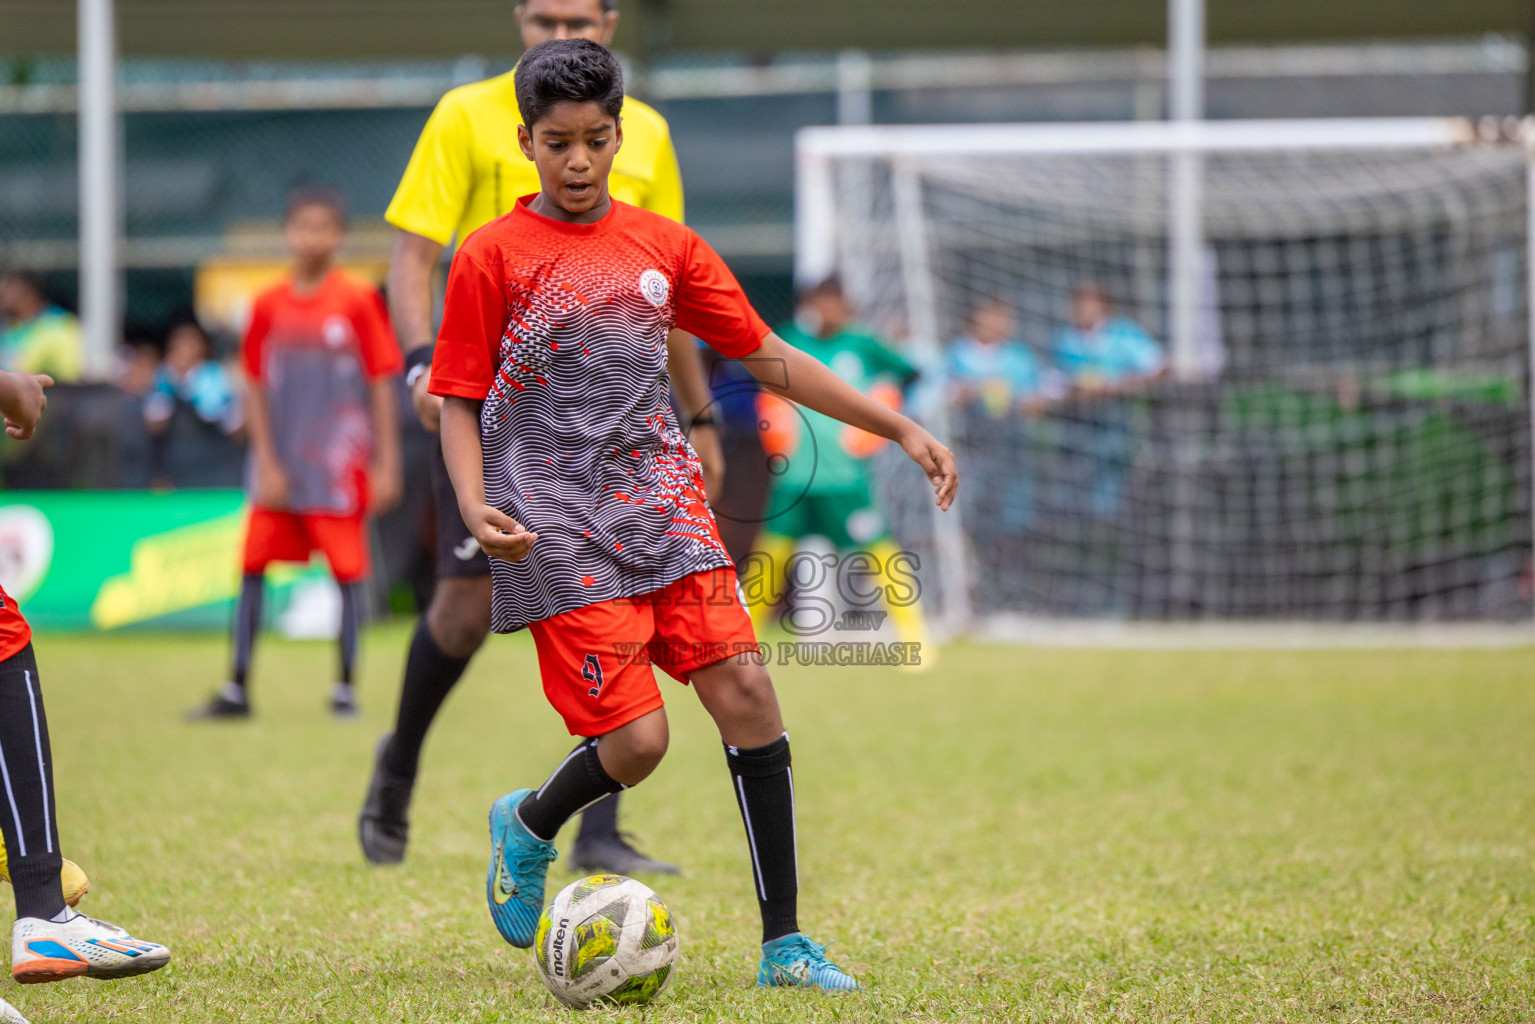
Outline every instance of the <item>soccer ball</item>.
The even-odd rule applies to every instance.
[[[539,974],[554,996],[567,1006],[580,1009],[599,1001],[635,1005],[652,1000],[667,984],[680,947],[671,915],[659,897],[644,884],[622,875],[599,874],[577,880],[561,890],[544,910],[536,932],[534,946]]]

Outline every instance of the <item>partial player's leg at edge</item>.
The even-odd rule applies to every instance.
[[[31,643],[0,663],[0,761],[7,805],[0,817],[17,914],[12,933],[12,977],[21,984],[52,982],[74,977],[121,978],[155,971],[170,961],[169,948],[137,939],[119,927],[77,913],[67,906],[60,875],[63,862],[57,830],[50,741],[37,665]],[[0,1007],[0,1021],[22,1019],[8,1007]]]

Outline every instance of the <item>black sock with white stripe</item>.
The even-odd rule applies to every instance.
[[[565,759],[538,791],[528,797],[519,805],[516,813],[524,826],[537,838],[551,842],[565,822],[591,804],[626,787],[611,778],[601,764],[597,748],[597,738],[582,741]]]
[[[30,917],[48,920],[65,909],[60,877],[62,863],[56,827],[51,756],[48,730],[33,649],[30,644],[0,664],[0,780],[3,784],[5,804],[0,810],[0,826],[8,857],[8,867],[15,898],[17,918]]]
[[[789,738],[787,732],[773,743],[757,748],[725,747],[733,785],[748,837],[763,928],[763,943],[800,930],[797,921],[797,892],[798,884],[794,797]]]

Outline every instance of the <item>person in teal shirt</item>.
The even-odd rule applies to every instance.
[[[1054,332],[1051,355],[1055,366],[1069,381],[1073,401],[1070,414],[1063,418],[1062,445],[1065,464],[1062,476],[1064,510],[1069,514],[1084,514],[1097,521],[1117,519],[1122,514],[1133,449],[1130,397],[1150,386],[1167,372],[1163,348],[1135,321],[1113,314],[1108,297],[1099,285],[1084,282],[1073,289],[1070,323]]]
[[[792,405],[768,388],[758,394],[758,410],[773,488],[759,541],[742,582],[753,617],[760,626],[766,613],[783,597],[785,569],[800,537],[823,536],[840,552],[857,551],[871,555],[875,572],[869,583],[890,593],[911,593],[910,581],[896,578],[905,569],[875,497],[868,463],[883,441],[807,408]],[[852,308],[835,276],[802,292],[794,321],[777,329],[783,339],[825,364],[850,384],[897,409],[903,403],[903,393],[918,376],[914,366],[869,330],[856,324]],[[913,593],[909,602],[887,601],[890,618],[904,640],[921,643],[927,634]]]
[[[944,356],[948,402],[957,428],[983,482],[972,505],[977,535],[1021,535],[1035,525],[1037,464],[1034,455],[1039,442],[1040,416],[1065,393],[1065,379],[1059,371],[1042,365],[1031,349],[1016,338],[1016,319],[1011,305],[999,297],[984,297],[968,314],[964,332],[949,344]]]

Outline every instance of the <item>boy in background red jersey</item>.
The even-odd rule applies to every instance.
[[[340,673],[330,698],[331,710],[341,718],[357,714],[353,675],[368,569],[367,512],[386,510],[397,502],[403,485],[394,378],[402,370],[402,359],[377,288],[332,266],[346,231],[346,214],[341,196],[330,189],[310,186],[295,190],[288,203],[284,231],[294,261],[286,280],[257,296],[241,352],[249,389],[247,406],[251,451],[248,479],[251,507],[243,558],[244,577],[235,615],[232,677],[192,718],[244,718],[251,713],[247,684],[253,646],[262,620],[263,579],[267,565],[277,561],[307,562],[316,549],[324,554],[341,591]]]
[[[580,742],[538,789],[518,789],[494,802],[490,815],[491,857],[486,880],[487,907],[502,937],[521,948],[534,944],[557,830],[585,806],[647,778],[666,752],[670,731],[652,663],[693,689],[719,729],[749,845],[763,930],[758,984],[849,992],[859,985],[799,929],[797,839],[788,735],[727,554],[704,496],[700,465],[669,404],[665,338],[674,327],[698,337],[729,358],[752,357],[745,365],[788,398],[899,444],[926,474],[940,507],[948,508],[958,484],[952,454],[917,424],[871,399],[768,330],[719,256],[689,228],[609,196],[608,175],[621,142],[622,72],[610,51],[588,40],[559,40],[529,49],[515,71],[522,150],[538,167],[541,191],[468,237],[454,258],[429,388],[445,398],[441,421],[444,455],[464,522],[489,557],[493,576],[492,629],[505,633],[528,627],[534,636],[546,696]]]
[[[0,781],[0,832],[4,838],[17,915],[12,932],[12,977],[22,984],[58,981],[73,977],[117,978],[146,973],[164,966],[172,955],[167,947],[134,939],[118,927],[78,914],[66,906],[60,879],[61,859],[54,794],[51,744],[30,628],[13,599],[0,588]],[[54,382],[46,375],[0,371],[0,408],[7,436],[19,441],[30,438],[47,403],[45,392]],[[0,999],[0,1023],[26,1024],[22,1015]]]

